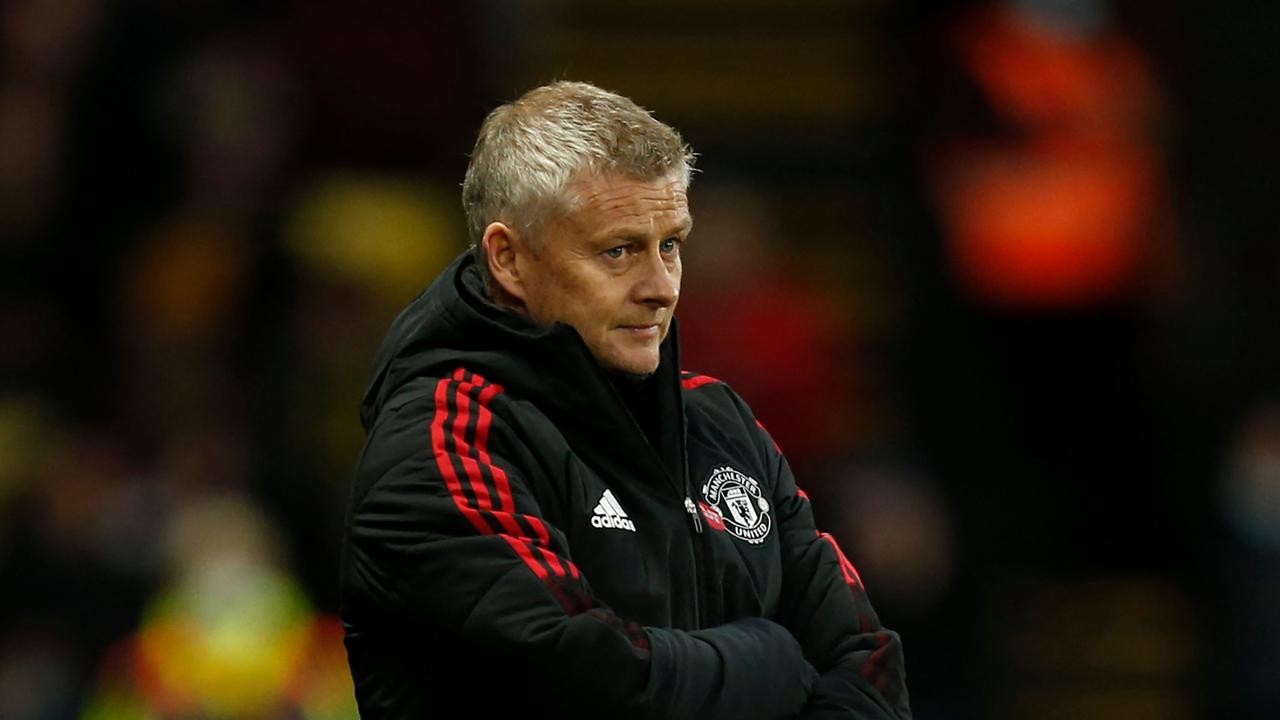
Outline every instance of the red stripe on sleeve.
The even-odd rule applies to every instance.
[[[541,553],[546,563],[551,566],[557,576],[564,577],[567,573],[558,555],[546,548],[539,546],[538,549]]]
[[[436,412],[431,428],[433,452],[439,469],[455,504],[464,515],[481,534],[494,535],[493,529],[476,509],[471,507],[467,501],[460,482],[445,446],[446,440],[444,426],[448,411],[448,390],[452,380],[443,379],[438,383],[435,395],[436,405]]]
[[[503,388],[497,384],[484,385],[484,378],[472,373],[471,380],[461,383],[458,388],[459,421],[454,424],[458,448],[481,509],[486,514],[496,519],[508,534],[523,541],[531,541],[541,555],[544,563],[558,576],[580,577],[580,571],[571,563],[549,550],[550,542],[549,532],[541,518],[515,513],[509,478],[501,467],[493,463],[487,449],[487,443],[493,417],[487,405]],[[464,434],[471,404],[470,392],[476,388],[482,388],[479,397],[475,402],[477,420],[474,449],[466,443]],[[495,483],[500,509],[495,509],[480,471],[482,467],[488,470]],[[535,537],[528,538],[517,519],[523,519],[533,530]],[[455,378],[465,377],[461,369],[454,374]],[[530,549],[529,558],[536,560],[537,556]],[[472,448],[480,462],[470,455]],[[462,408],[467,409],[468,414],[463,415]]]
[[[491,385],[482,390],[478,404],[478,417],[476,435],[476,450],[481,464],[489,470],[494,480],[502,513],[513,518],[517,516],[514,512],[514,501],[508,476],[501,467],[493,463],[487,449],[487,441],[492,421],[492,415],[487,406],[488,401],[501,390],[501,386]],[[541,519],[526,515],[520,515],[533,529],[536,536],[535,543],[543,547],[549,547],[550,543],[549,533]],[[488,392],[493,388],[498,388],[492,393]]]
[[[519,539],[526,552],[527,561],[538,557],[529,550],[526,534],[516,517],[523,517],[528,521],[537,520],[531,516],[518,516],[508,511],[495,510],[481,472],[481,465],[468,454],[472,448],[466,443],[464,436],[471,400],[468,394],[470,390],[476,387],[472,382],[464,382],[458,385],[457,402],[459,409],[459,419],[454,425],[456,435],[455,440],[461,460],[466,470],[481,512],[497,520],[505,532],[504,536]],[[478,415],[475,451],[495,478],[501,477],[500,500],[504,507],[513,507],[513,501],[510,496],[509,481],[497,466],[493,465],[485,447],[492,416],[484,406],[477,403]],[[567,574],[559,556],[545,548],[549,545],[549,534],[540,520],[535,526],[535,530],[542,530],[536,542],[544,561],[558,577]]]
[[[722,381],[710,376],[687,373],[687,377],[682,378],[681,382],[683,389],[692,390],[710,383],[717,383]]]
[[[489,401],[503,389],[500,385],[493,384],[484,386],[477,400],[478,409],[478,421],[476,433],[476,445],[480,460],[487,464],[492,464],[487,451],[487,443],[492,420],[488,407]],[[499,500],[504,501],[501,507],[504,512],[514,512],[514,507],[509,504],[510,494],[509,485],[506,489],[505,499],[500,485],[499,490]],[[476,376],[472,376],[479,381],[483,384],[483,380]]]
[[[488,404],[494,395],[502,391],[501,385],[487,385],[482,391],[478,399],[479,411],[476,441],[477,450],[481,461],[487,465],[493,466],[487,450],[487,442],[492,419],[488,408]],[[504,473],[500,478],[494,475],[503,512],[514,513],[514,507],[507,477]]]
[[[446,436],[444,428],[447,415],[450,386],[458,384],[453,379],[443,379],[437,384],[436,399],[436,415],[432,424],[432,442],[437,464],[456,506],[482,535],[499,535],[485,519],[484,514],[469,504],[446,446]],[[549,579],[548,570],[535,558],[513,517],[493,513],[490,505],[488,514],[497,516],[507,533],[500,534],[513,548],[517,554],[536,575],[545,582]],[[460,424],[455,420],[454,429],[455,450],[467,471],[478,501],[489,506],[487,490],[481,492],[483,482],[474,459],[464,454],[470,449],[464,438],[466,424],[465,420]],[[459,405],[458,412],[459,419],[464,419],[469,398],[455,389],[454,396]],[[558,574],[564,574],[563,568],[559,568]]]
[[[549,582],[550,578],[546,569],[534,557],[530,548],[523,538],[518,538],[503,533],[501,536],[516,552],[533,571],[543,582]]]
[[[834,541],[829,535],[819,532],[818,537],[827,541],[836,549],[838,564],[843,577],[847,585],[853,585],[853,581],[846,568],[842,560],[839,559],[840,552]]]
[[[756,424],[760,430],[764,431],[766,435],[772,443],[778,453],[783,454],[781,447],[761,422],[759,419],[755,419]]]
[[[472,386],[470,382],[460,382],[456,389],[456,399],[457,413],[453,426],[453,432],[456,451],[467,475],[480,511],[493,509],[489,491],[481,476],[480,468],[475,458],[471,456],[471,449],[466,440],[466,430],[470,415],[470,401],[468,393]],[[508,533],[512,529],[507,527]]]
[[[500,536],[507,542],[550,591],[567,614],[575,615],[589,609],[590,603],[585,605],[577,601],[567,593],[565,587],[548,573],[545,567],[537,561],[528,543],[525,538],[501,534]]]
[[[438,466],[456,506],[481,534],[500,536],[552,592],[568,614],[578,614],[593,608],[594,604],[580,585],[565,583],[582,578],[581,573],[575,564],[551,551],[549,531],[542,520],[534,516],[516,513],[509,478],[504,470],[493,462],[487,448],[493,417],[488,406],[492,398],[504,390],[500,384],[489,384],[482,376],[458,368],[451,378],[440,380],[436,390],[436,414],[431,427],[433,448]],[[468,500],[452,460],[454,454],[461,462],[479,507],[473,507]],[[449,434],[445,429],[451,395],[457,412]],[[467,441],[467,427],[471,419],[473,402],[476,422],[473,443]],[[494,499],[482,473],[486,468],[493,479],[498,507],[494,507]],[[497,521],[504,532],[497,532],[486,518]],[[533,531],[532,538],[521,526],[519,520],[523,520]],[[454,442],[453,452],[446,445],[450,435]],[[480,389],[479,398],[472,399],[470,394]],[[571,590],[583,598],[577,600],[569,594]],[[641,634],[641,640],[647,648],[647,639]]]
[[[860,673],[866,680],[872,680],[872,676],[882,671],[881,664],[890,650],[891,640],[889,633],[881,631],[876,636],[877,648],[867,659]],[[886,679],[882,676],[876,682],[878,689],[884,690],[881,686]]]
[[[572,561],[562,558],[551,550],[549,532],[544,522],[538,517],[517,513],[508,475],[502,467],[493,463],[487,447],[493,417],[489,407],[492,398],[505,390],[500,384],[490,383],[480,375],[471,373],[472,380],[481,390],[477,400],[477,421],[475,449],[482,466],[488,468],[496,489],[500,510],[489,509],[491,513],[500,518],[510,518],[513,524],[516,518],[525,521],[534,532],[535,537],[531,538],[520,532],[518,538],[509,538],[508,542],[518,543],[524,550],[526,562],[536,564],[535,548],[560,579],[544,574],[538,574],[569,614],[574,616],[598,606],[579,582],[583,574]],[[649,649],[648,637],[641,631],[627,635],[638,648]]]
[[[828,533],[819,533],[819,537],[827,541],[834,549],[837,555],[847,584],[858,587],[864,587],[859,574],[854,566],[847,558],[842,551],[835,539]]]

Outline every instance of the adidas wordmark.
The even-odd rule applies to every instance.
[[[594,509],[594,513],[591,519],[591,526],[598,528],[616,528],[635,532],[635,526],[615,498],[610,489],[606,489],[600,500]]]

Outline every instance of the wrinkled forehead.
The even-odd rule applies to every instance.
[[[644,178],[621,174],[606,174],[590,172],[577,174],[566,184],[565,195],[576,205],[580,206],[592,204],[606,206],[630,201],[675,203],[687,208],[687,190],[683,181],[677,173]]]
[[[579,173],[566,185],[563,212],[571,220],[589,222],[593,225],[622,226],[635,231],[657,232],[687,231],[692,224],[688,203],[686,183],[678,172],[673,172],[650,178],[638,178],[623,174]]]

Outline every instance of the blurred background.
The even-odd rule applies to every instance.
[[[550,79],[585,79],[632,97],[681,130],[699,154],[681,316],[687,368],[731,381],[777,437],[819,513],[860,570],[883,620],[903,634],[916,718],[1271,718],[1280,716],[1280,230],[1275,211],[1280,143],[1280,4],[1096,0],[891,1],[887,0],[543,0],[417,1],[3,0],[0,20],[0,719],[349,718],[356,716],[336,612],[337,556],[348,483],[363,438],[356,411],[379,339],[396,312],[465,246],[459,187],[477,126],[490,108]]]

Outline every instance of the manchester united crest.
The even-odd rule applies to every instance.
[[[769,533],[772,524],[769,502],[763,497],[758,480],[727,466],[714,469],[702,488],[705,506],[709,506],[723,523],[725,531],[750,544],[761,544]]]

